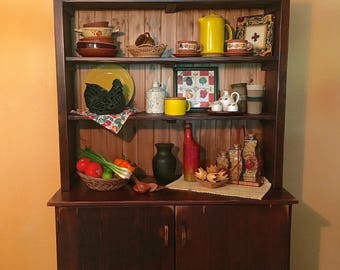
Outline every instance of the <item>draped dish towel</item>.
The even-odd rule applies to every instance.
[[[107,129],[117,134],[121,129],[127,120],[129,116],[134,114],[137,111],[133,108],[127,108],[120,113],[118,114],[108,114],[100,115],[86,111],[81,111],[80,109],[74,110],[73,110],[69,113],[73,114],[85,116],[106,128]]]
[[[271,184],[265,177],[264,182],[262,186],[258,187],[238,185],[236,184],[228,184],[225,186],[217,188],[207,188],[202,186],[197,182],[192,182],[184,181],[183,174],[179,179],[165,186],[170,189],[189,191],[204,193],[217,194],[215,195],[229,196],[261,200],[268,191],[270,190]]]

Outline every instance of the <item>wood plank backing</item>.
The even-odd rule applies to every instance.
[[[182,167],[183,121],[172,122],[162,121],[148,122],[128,121],[118,135],[112,133],[94,124],[81,124],[78,130],[80,141],[79,147],[90,146],[106,157],[111,158],[124,156],[137,163],[143,173],[152,175],[152,158],[156,152],[155,143],[160,142],[171,142],[175,145],[173,151],[177,159],[177,173],[181,173]],[[119,28],[119,32],[114,35],[120,56],[131,56],[126,50],[126,45],[134,44],[137,36],[145,32],[150,32],[151,36],[159,43],[165,43],[169,52],[175,52],[176,40],[199,40],[199,29],[198,18],[209,14],[211,11],[194,9],[172,13],[166,13],[162,10],[113,10],[109,11],[85,10],[76,12],[75,27],[81,27],[84,23],[96,20],[108,20],[112,26]],[[240,126],[245,128],[245,134],[252,133],[259,134],[259,138],[263,138],[263,129],[260,123],[254,123],[250,121],[224,121],[216,120],[212,122],[193,120],[194,137],[201,144],[201,160],[203,166],[215,163],[217,154],[223,150],[227,150],[236,143],[242,142],[244,135],[240,130]],[[167,95],[174,96],[173,72],[171,67],[154,64],[132,64],[125,66],[134,81],[135,89],[134,105],[138,110],[145,110],[145,93],[152,85],[153,81],[169,84]],[[227,90],[231,91],[231,83],[248,82],[259,84],[266,84],[266,72],[262,71],[260,64],[217,64],[219,71],[219,91]],[[87,109],[82,95],[84,90],[83,81],[87,72],[96,66],[82,63],[75,72],[76,80],[75,108]],[[246,15],[261,14],[262,10],[252,9],[233,9],[229,10],[214,10],[215,13],[222,16],[235,28],[237,17]],[[193,66],[202,66],[199,62]],[[80,38],[75,33],[75,40]]]

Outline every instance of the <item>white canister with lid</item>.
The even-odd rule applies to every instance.
[[[161,86],[159,82],[153,82],[153,84],[152,88],[147,91],[146,96],[146,113],[164,113],[164,108],[165,92],[163,88],[161,88]]]

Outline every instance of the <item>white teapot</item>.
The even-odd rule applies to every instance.
[[[219,98],[219,101],[222,103],[223,111],[230,111],[229,108],[230,107],[234,108],[236,107],[238,102],[240,98],[240,96],[238,92],[233,92],[229,95],[227,90],[224,90],[224,94]],[[235,111],[235,109],[231,110],[234,111]]]

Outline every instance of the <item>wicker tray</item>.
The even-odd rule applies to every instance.
[[[128,179],[116,178],[108,179],[96,178],[88,176],[80,172],[77,172],[77,173],[81,179],[90,189],[98,191],[108,191],[117,190],[124,186],[128,183]]]
[[[147,44],[143,44],[138,46],[134,45],[127,45],[126,47],[129,52],[135,57],[160,57],[166,49],[167,45],[163,44],[155,45]]]

